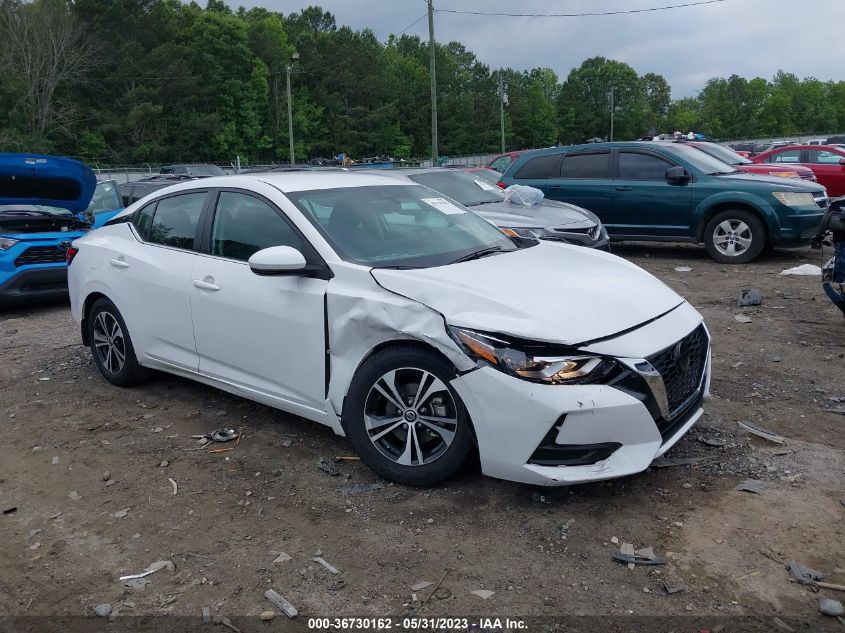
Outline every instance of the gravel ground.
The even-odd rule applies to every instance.
[[[273,607],[263,593],[272,588],[298,607],[301,629],[309,616],[643,616],[620,619],[628,630],[657,616],[684,616],[675,630],[780,630],[778,621],[796,630],[843,630],[836,619],[817,615],[819,597],[845,599],[845,593],[822,589],[818,594],[791,582],[784,564],[792,559],[828,574],[827,581],[845,584],[845,449],[844,416],[826,410],[845,406],[845,321],[823,295],[818,278],[778,276],[782,269],[818,260],[814,251],[776,251],[745,267],[717,265],[695,246],[625,245],[615,251],[658,276],[700,309],[713,336],[713,398],[702,421],[666,457],[697,460],[611,482],[546,491],[483,477],[471,463],[461,475],[434,489],[414,489],[383,483],[358,461],[340,461],[335,478],[318,469],[319,459],[352,454],[347,442],[315,424],[189,381],[160,374],[138,388],[123,391],[101,380],[62,302],[0,312],[0,414],[6,439],[0,462],[0,507],[18,509],[0,517],[0,615],[94,616],[95,607],[108,603],[118,616],[200,615],[204,606],[245,630],[268,630],[255,616]],[[630,569],[610,557],[625,542],[654,549],[668,564]],[[244,436],[231,452],[211,453],[190,437],[225,426],[235,426]],[[737,309],[734,297],[746,286],[763,291],[763,305]],[[117,577],[140,572],[157,560],[174,564],[128,587]],[[785,437],[783,446],[749,434],[738,426],[743,420]],[[734,490],[746,478],[762,481],[762,495]],[[312,559],[319,555],[341,573],[335,574]],[[749,315],[751,323],[738,323],[736,314]],[[484,600],[474,590],[495,592]],[[666,585],[685,588],[670,595]],[[274,562],[283,551],[291,560]]]

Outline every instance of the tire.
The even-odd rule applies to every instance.
[[[740,209],[721,211],[709,220],[704,229],[704,240],[707,252],[716,261],[728,264],[743,264],[751,261],[761,254],[766,246],[766,232],[760,219],[752,212]]]
[[[138,364],[132,343],[125,322],[115,305],[108,299],[100,298],[93,305],[87,317],[88,341],[96,365],[103,376],[112,384],[123,387],[129,387],[145,380],[149,371]]]
[[[398,346],[376,353],[361,366],[353,379],[344,405],[343,422],[349,440],[364,463],[375,472],[386,479],[411,486],[429,486],[452,476],[462,467],[474,446],[469,418],[462,402],[448,382],[456,376],[456,370],[445,360],[432,353],[411,346]],[[416,398],[422,399],[414,404]]]

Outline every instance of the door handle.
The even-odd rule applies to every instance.
[[[628,186],[616,186],[613,188],[617,191],[632,191],[634,187]]]
[[[123,259],[119,258],[113,258],[109,261],[111,265],[117,268],[128,268],[130,264]]]
[[[200,289],[212,291],[220,291],[221,287],[213,283],[201,280],[195,279],[192,282],[194,286]]]
[[[566,188],[562,185],[549,185],[546,187],[550,190],[555,191],[561,191],[565,189]]]

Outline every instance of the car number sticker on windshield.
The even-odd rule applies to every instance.
[[[476,179],[475,184],[484,190],[489,191],[495,191],[499,192],[501,191],[498,187],[493,185],[486,181]]]
[[[462,214],[466,211],[444,198],[423,198],[422,201],[445,214]]]

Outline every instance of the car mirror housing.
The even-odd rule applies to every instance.
[[[307,267],[305,257],[300,251],[288,246],[274,246],[257,251],[249,258],[248,263],[254,273],[260,275],[282,275],[299,274],[305,271]]]
[[[665,176],[667,182],[674,183],[683,183],[688,182],[691,178],[690,174],[683,166],[673,166],[666,169]]]

